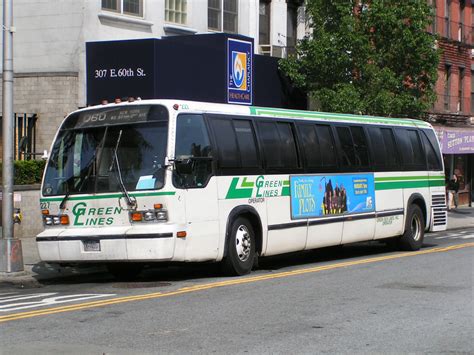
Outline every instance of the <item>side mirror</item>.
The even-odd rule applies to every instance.
[[[41,157],[42,160],[46,161],[48,158],[48,154],[47,150],[44,150],[43,155]]]

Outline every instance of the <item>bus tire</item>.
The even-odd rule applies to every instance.
[[[122,263],[111,263],[107,264],[107,269],[110,274],[118,281],[133,281],[140,273],[143,269],[143,264],[139,263],[124,262]]]
[[[256,245],[255,242],[255,234],[251,223],[246,219],[238,216],[232,223],[230,230],[229,239],[227,245],[227,255],[223,261],[224,272],[229,275],[235,276],[239,276],[247,274],[251,272],[253,265],[254,267]]]
[[[404,234],[399,238],[397,242],[398,246],[401,250],[410,251],[415,251],[420,249],[423,243],[424,236],[425,224],[423,214],[419,206],[415,204],[411,204],[408,209],[407,217]]]

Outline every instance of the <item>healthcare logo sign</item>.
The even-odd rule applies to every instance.
[[[252,42],[248,41],[233,39],[228,39],[227,46],[227,81],[228,103],[233,103],[251,105],[252,101],[253,59],[253,46]]]

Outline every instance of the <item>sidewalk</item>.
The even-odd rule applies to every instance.
[[[0,285],[5,284],[15,285],[19,287],[41,287],[41,282],[50,279],[76,275],[82,275],[95,272],[104,271],[103,267],[92,266],[84,265],[80,267],[62,267],[55,265],[50,265],[41,261],[38,254],[36,246],[36,242],[34,237],[22,239],[22,247],[25,272],[20,275],[0,275]],[[474,207],[461,207],[448,213],[448,230],[474,227]]]

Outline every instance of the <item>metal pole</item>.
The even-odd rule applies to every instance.
[[[13,239],[14,235],[13,220],[14,205],[13,178],[14,168],[13,161],[14,157],[13,153],[14,131],[13,123],[14,118],[13,105],[13,36],[14,28],[12,27],[13,17],[13,0],[3,0],[3,74],[2,78],[3,132],[2,190],[3,194],[2,199],[2,225],[3,229],[1,245],[1,265],[0,270],[9,273],[23,270],[23,261],[21,247],[21,241]]]

